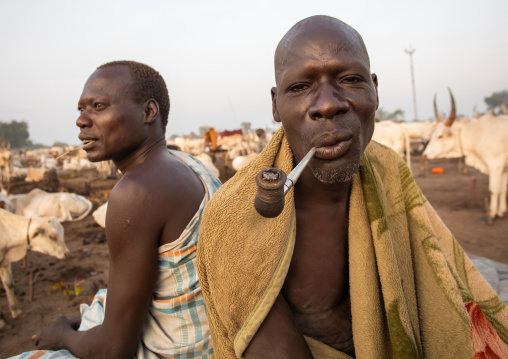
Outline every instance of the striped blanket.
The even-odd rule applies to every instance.
[[[175,241],[159,247],[159,276],[149,311],[143,327],[142,337],[138,345],[136,358],[141,359],[170,358],[209,358],[213,352],[208,325],[204,301],[196,270],[196,250],[202,214],[205,206],[220,186],[220,183],[213,172],[192,156],[178,151],[169,152],[188,165],[197,175],[203,183],[206,193],[200,207],[179,238]],[[79,330],[84,331],[101,324],[106,310],[107,294],[106,289],[101,289],[95,296],[90,306],[82,303],[81,308],[82,320]],[[77,358],[66,350],[53,351],[38,350],[24,353],[12,358],[19,359],[48,359]]]

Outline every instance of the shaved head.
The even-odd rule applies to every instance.
[[[312,45],[321,50],[324,54],[332,52],[348,51],[353,52],[362,58],[368,68],[370,69],[370,62],[366,47],[359,33],[353,28],[340,20],[329,16],[321,15],[316,15],[302,20],[295,24],[284,36],[279,43],[276,49],[274,60],[276,84],[279,84],[280,75],[283,70],[291,61],[295,56],[299,56],[299,50],[301,45]],[[329,41],[334,39],[338,41]]]
[[[281,122],[288,142],[293,152],[295,163],[299,162],[312,147],[316,147],[316,154],[308,165],[314,176],[321,184],[336,184],[349,182],[358,170],[362,154],[373,136],[375,113],[378,106],[377,85],[377,75],[370,73],[370,63],[365,44],[357,31],[340,20],[327,16],[313,16],[300,21],[289,30],[278,44],[275,55],[275,68],[276,86],[271,89],[273,114],[275,122]]]

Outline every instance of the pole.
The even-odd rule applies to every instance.
[[[405,52],[409,55],[410,63],[411,76],[412,86],[413,97],[414,113],[414,118],[415,122],[418,118],[417,113],[416,97],[415,84],[414,73],[412,55],[415,51],[415,49],[410,47],[411,48],[405,49]]]

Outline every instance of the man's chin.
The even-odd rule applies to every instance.
[[[87,152],[87,158],[90,162],[95,163],[109,160],[109,158],[105,158],[105,156],[101,156],[92,152]]]
[[[311,167],[311,170],[315,178],[320,182],[324,184],[338,184],[350,182],[359,169],[359,163],[348,163],[339,167],[325,169],[318,167],[315,168]]]

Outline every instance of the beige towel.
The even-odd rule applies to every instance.
[[[357,358],[508,358],[508,310],[473,265],[417,187],[406,165],[394,151],[372,141],[362,158],[359,172],[354,178],[351,193],[349,219],[349,268],[355,353]],[[281,127],[261,154],[220,189],[206,207],[200,231],[198,255],[198,272],[205,297],[216,359],[241,357],[280,292],[289,267],[295,240],[295,214],[293,189],[287,194],[285,207],[280,216],[272,219],[262,218],[255,210],[253,204],[256,191],[255,175],[265,167],[277,167],[288,173],[293,169],[293,156]],[[345,358],[349,357],[311,338],[306,338],[315,358]]]

